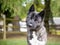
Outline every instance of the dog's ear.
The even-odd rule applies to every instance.
[[[32,4],[30,8],[28,13],[35,11],[34,5]]]
[[[44,9],[43,11],[42,11],[38,14],[43,20],[45,13]]]

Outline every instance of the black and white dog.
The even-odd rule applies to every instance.
[[[45,11],[44,10],[40,12],[36,12],[34,6],[35,5],[32,5],[29,10],[26,21],[27,27],[27,39],[28,45],[46,45],[47,39],[47,35],[46,30],[44,26],[44,17]]]

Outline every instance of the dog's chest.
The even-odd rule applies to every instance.
[[[30,44],[33,45],[37,45],[37,36],[35,32],[33,31],[32,35],[33,37],[30,41],[29,39]]]
[[[30,40],[28,41],[32,44],[30,45],[39,45],[40,41],[38,40],[38,36],[36,32],[33,31],[32,36],[34,37]]]
[[[34,30],[32,34],[33,38],[30,40],[29,41],[31,45],[45,45],[46,43],[46,35],[47,37],[45,30],[45,28],[41,28],[40,30],[36,32]]]

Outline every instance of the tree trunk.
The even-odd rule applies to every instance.
[[[50,2],[52,0],[45,0],[45,21],[44,19],[46,29],[47,29],[48,34],[49,32],[49,17],[51,14]]]

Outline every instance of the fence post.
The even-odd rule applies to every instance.
[[[6,40],[6,16],[2,14],[3,20],[3,24],[4,22],[3,27],[3,39]]]

